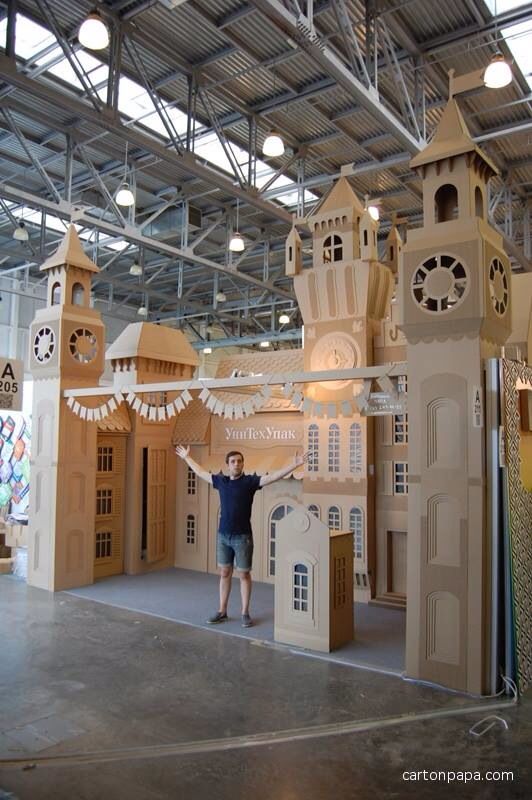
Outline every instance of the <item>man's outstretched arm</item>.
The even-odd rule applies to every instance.
[[[178,445],[175,448],[176,454],[185,461],[190,468],[199,477],[212,485],[212,475],[191,458],[190,453],[190,447],[185,447]]]
[[[261,488],[267,485],[271,484],[288,475],[293,471],[304,464],[308,459],[308,452],[303,454],[297,454],[291,462],[287,466],[269,474],[262,476],[260,482],[260,486]]]

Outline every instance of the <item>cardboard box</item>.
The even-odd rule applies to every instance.
[[[5,543],[7,546],[12,548],[17,547],[23,547],[27,546],[28,540],[28,526],[17,524],[13,524],[7,523],[5,529]]]
[[[12,566],[13,558],[0,558],[0,574],[10,574],[12,571]]]

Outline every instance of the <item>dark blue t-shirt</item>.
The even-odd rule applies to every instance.
[[[255,492],[260,488],[261,476],[255,474],[251,475],[243,474],[234,480],[220,473],[212,475],[212,486],[219,491],[221,509],[219,527],[219,532],[223,534],[252,534],[251,525],[251,511]]]

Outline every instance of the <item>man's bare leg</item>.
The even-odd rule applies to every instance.
[[[251,572],[239,572],[242,609],[242,614],[249,614],[249,608],[252,586]]]
[[[220,567],[220,580],[219,589],[220,607],[219,609],[220,613],[226,614],[231,587],[233,568],[229,565],[224,567]]]

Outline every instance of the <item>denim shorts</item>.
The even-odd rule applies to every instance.
[[[253,539],[251,534],[224,534],[218,531],[217,538],[217,560],[218,566],[222,567],[231,566],[235,563],[237,570],[244,572],[251,572],[252,560],[254,546]]]

